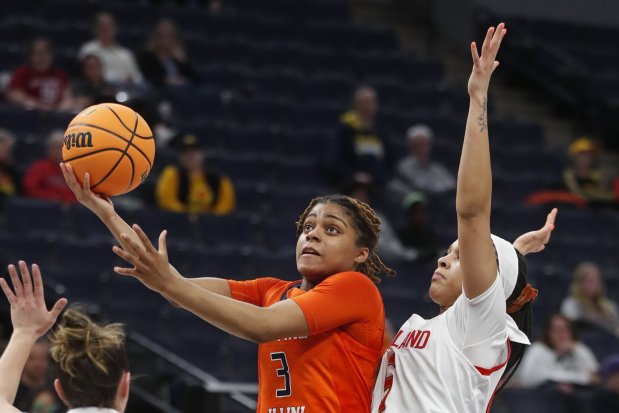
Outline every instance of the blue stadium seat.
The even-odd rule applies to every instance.
[[[263,182],[269,182],[273,171],[273,166],[272,161],[258,157],[252,157],[234,154],[225,154],[213,159],[212,163],[223,173],[229,175],[234,183],[250,183],[257,184]]]
[[[322,184],[315,161],[313,160],[306,161],[298,159],[281,159],[276,163],[274,177],[274,184],[286,187],[297,187],[301,185],[306,188],[316,188],[312,190],[316,192],[329,192],[325,189],[319,188]]]
[[[256,232],[256,224],[251,217],[240,215],[232,215],[218,216],[205,214],[200,216],[197,223],[202,238],[209,247],[219,248],[231,245],[235,246],[250,245],[254,243]]]
[[[298,273],[296,267],[296,262],[294,254],[294,244],[290,243],[287,251],[277,253],[257,252],[253,254],[251,258],[252,262],[252,278],[263,277],[273,277],[292,281],[301,279],[301,277]]]
[[[246,184],[242,183],[235,183],[236,212],[243,214],[261,214],[265,212],[269,187],[266,185],[258,185]]]
[[[260,245],[275,252],[293,248],[297,241],[296,234],[296,227],[294,222],[286,221],[276,218],[271,218],[263,221],[260,225]]]
[[[537,413],[564,413],[568,411],[568,397],[559,392],[551,390],[525,389],[518,389],[508,388],[501,395],[501,399],[505,401],[505,412],[510,413],[522,412]]]
[[[247,253],[240,248],[221,250],[214,249],[194,248],[188,252],[189,268],[187,276],[204,277],[213,277],[231,279],[243,279],[247,272]]]
[[[22,237],[11,234],[4,233],[0,235],[0,251],[2,255],[7,261],[16,265],[19,260],[23,260],[30,264],[35,263],[39,264],[42,269],[46,267],[51,258],[50,247],[49,241],[46,238]]]
[[[114,266],[120,264],[124,266],[127,265],[112,252],[112,243],[103,241],[85,242],[82,240],[59,239],[55,246],[56,265],[70,271],[111,272]]]
[[[315,196],[324,195],[316,192],[294,192],[291,190],[273,190],[270,195],[270,210],[274,212],[280,219],[288,221],[292,223],[297,221],[301,215]]]
[[[149,209],[143,209],[136,217],[137,223],[156,245],[160,233],[165,229],[168,231],[168,242],[194,243],[198,240],[196,226],[191,222],[186,214]],[[130,226],[134,223],[129,222]]]
[[[590,327],[592,328],[582,329],[580,331],[580,339],[585,344],[593,351],[598,361],[600,361],[609,356],[616,353],[619,348],[619,339],[613,334],[607,331],[601,329]]]
[[[8,227],[11,232],[18,234],[25,234],[33,236],[62,235],[67,233],[67,223],[65,217],[65,209],[62,204],[37,199],[21,198],[14,197],[7,200],[6,209],[5,211],[8,218]]]
[[[88,267],[76,268],[71,268],[60,265],[51,265],[45,267],[41,266],[43,276],[45,280],[51,280],[64,286],[66,289],[65,295],[72,304],[95,304],[100,302],[103,297],[101,286],[102,272],[94,270]]]

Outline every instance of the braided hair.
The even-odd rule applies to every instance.
[[[357,270],[367,276],[376,283],[381,283],[380,274],[384,273],[390,276],[395,276],[395,271],[385,265],[377,254],[377,246],[381,222],[372,208],[368,204],[344,195],[330,195],[326,196],[314,198],[296,223],[297,227],[297,239],[303,232],[303,225],[308,215],[315,206],[319,204],[335,204],[340,206],[352,217],[358,233],[357,246],[366,246],[369,250],[368,258],[365,262],[358,264]]]
[[[504,373],[501,379],[501,383],[497,391],[497,393],[503,389],[516,371],[525,353],[526,345],[519,343],[511,342],[511,353]],[[518,277],[513,292],[507,300],[507,306],[519,297],[523,289],[527,286],[528,266],[526,259],[517,249],[516,251],[518,262]],[[520,330],[530,337],[532,328],[532,302],[527,302],[518,311],[509,314],[515,322]]]

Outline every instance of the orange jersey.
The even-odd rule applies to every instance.
[[[309,337],[291,337],[260,344],[258,354],[259,392],[257,413],[349,413],[368,412],[371,404],[371,393],[380,356],[385,324],[384,307],[378,289],[368,277],[358,272],[345,272],[330,276],[307,292],[300,289],[301,281],[290,282],[272,278],[261,278],[249,281],[228,281],[233,298],[266,308],[284,299],[292,299],[299,305],[305,316],[309,329]]]

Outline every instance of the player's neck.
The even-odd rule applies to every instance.
[[[442,314],[443,313],[451,307],[452,306],[440,306],[440,309],[439,314]]]
[[[305,278],[303,278],[300,289],[304,291],[308,291],[315,287],[315,284],[314,284]]]

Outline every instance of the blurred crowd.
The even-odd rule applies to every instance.
[[[28,56],[22,65],[13,70],[3,92],[4,102],[28,110],[77,112],[91,105],[104,102],[119,102],[131,105],[146,116],[161,144],[176,152],[176,161],[164,166],[150,195],[141,199],[153,199],[161,210],[192,214],[232,215],[237,207],[235,184],[228,173],[210,164],[206,136],[196,136],[193,131],[177,130],[168,125],[155,97],[158,89],[201,84],[200,79],[174,22],[166,18],[155,26],[142,51],[130,50],[117,42],[115,16],[102,12],[94,18],[94,37],[81,46],[75,63],[78,70],[57,66],[54,57],[54,46],[48,38],[35,38],[28,47]],[[333,122],[332,136],[319,167],[326,188],[347,194],[374,206],[382,222],[379,250],[386,260],[411,261],[436,259],[442,242],[435,229],[442,223],[431,221],[432,197],[454,195],[457,172],[443,164],[432,149],[436,138],[432,128],[424,124],[413,124],[400,139],[407,153],[398,153],[377,122],[379,99],[377,91],[370,85],[358,85],[351,97],[351,107]],[[574,398],[574,407],[584,402],[597,407],[596,411],[619,411],[619,352],[601,360],[579,338],[579,331],[600,331],[619,338],[619,313],[617,302],[606,294],[601,268],[595,262],[583,262],[574,269],[570,293],[564,300],[559,311],[548,319],[540,338],[527,352],[514,382],[516,386],[550,388]],[[561,187],[531,195],[530,203],[569,204],[578,207],[615,207],[619,201],[619,177],[600,168],[601,150],[593,139],[582,137],[573,141],[567,149]],[[19,170],[13,162],[15,142],[22,137],[3,127],[0,131],[0,198],[21,196],[73,204],[76,200],[65,183],[60,168],[63,130],[50,131],[46,139],[46,156],[34,162],[25,170]],[[52,387],[47,344],[43,339],[34,348],[25,369],[15,406],[25,412],[57,412],[60,406]],[[224,6],[220,0],[203,3],[215,14]],[[0,305],[0,326],[8,325],[6,309]]]

